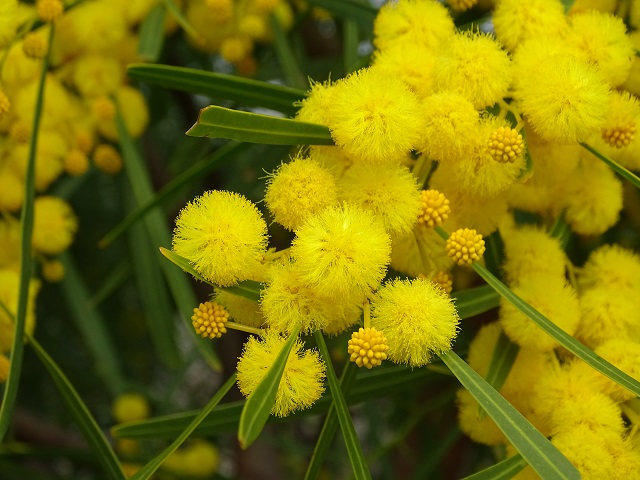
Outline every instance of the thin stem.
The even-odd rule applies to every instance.
[[[262,337],[264,330],[257,328],[241,324],[232,321],[228,321],[224,324],[226,328],[228,328],[249,333],[257,335]]]

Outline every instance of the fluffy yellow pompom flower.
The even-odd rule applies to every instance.
[[[30,128],[26,121],[19,120],[11,125],[9,133],[11,138],[17,143],[25,143],[29,140],[30,136]]]
[[[434,89],[434,84],[433,71],[436,59],[436,51],[428,47],[421,43],[397,43],[381,51],[379,50],[374,53],[374,59],[373,68],[383,71],[388,76],[401,78],[418,96],[425,97],[432,94]]]
[[[350,361],[355,363],[360,367],[364,366],[368,369],[378,366],[385,360],[387,356],[386,352],[388,349],[387,340],[383,333],[373,328],[360,328],[358,332],[353,332],[351,338],[348,342],[348,352],[350,355]]]
[[[368,211],[381,220],[390,236],[394,237],[406,235],[413,229],[420,209],[420,200],[418,186],[415,178],[406,167],[398,165],[379,165],[355,164],[341,178],[338,183],[340,199]]]
[[[84,97],[91,97],[109,95],[114,93],[121,84],[123,80],[123,73],[121,65],[115,58],[105,55],[89,54],[81,57],[74,62],[73,79],[77,89]]]
[[[637,359],[640,358],[640,343],[624,339],[614,339],[604,343],[594,350],[596,353],[635,379],[640,380],[640,366]],[[589,367],[584,364],[581,366],[576,365],[576,368],[587,374],[591,374],[591,378],[596,383],[599,389],[608,395],[616,402],[624,402],[636,397],[636,395],[599,373],[594,371],[586,373]]]
[[[595,431],[585,426],[581,426],[558,433],[552,440],[552,444],[558,448],[562,453],[578,470],[584,479],[624,478],[616,468],[615,457],[609,452],[613,442],[620,442],[621,435],[603,435],[602,429]]]
[[[518,284],[512,287],[513,292],[536,309],[568,334],[573,335],[577,329],[580,317],[578,300],[573,288],[567,284],[563,277],[557,277],[544,274],[532,274],[520,278]],[[557,342],[512,304],[505,300],[501,300],[500,321],[505,332],[512,340],[523,347],[542,352],[549,351],[558,346]]]
[[[4,355],[0,354],[0,383],[4,383],[8,377],[8,375],[10,368],[10,361],[8,357]]]
[[[27,57],[34,59],[42,59],[46,55],[48,46],[46,38],[44,38],[42,34],[35,32],[26,35],[23,41],[22,47],[24,52]]]
[[[576,14],[570,17],[571,30],[567,38],[567,43],[579,49],[589,63],[596,65],[603,74],[612,87],[616,87],[625,82],[629,73],[634,55],[634,48],[631,40],[626,34],[626,28],[622,19],[611,14],[594,11]]]
[[[61,281],[64,277],[65,273],[65,268],[63,263],[59,260],[55,259],[43,263],[41,272],[44,279],[49,282],[53,283],[57,283]]]
[[[223,286],[231,285],[239,281],[252,278],[259,269],[267,244],[267,226],[261,214],[254,204],[240,194],[224,191],[208,191],[185,206],[177,217],[173,238],[173,248],[175,252],[190,261],[197,272],[213,283]]]
[[[334,102],[334,95],[336,91],[336,86],[329,81],[324,82],[311,82],[311,88],[306,98],[299,103],[300,108],[296,114],[296,119],[304,122],[313,123],[324,125],[328,125],[329,109]]]
[[[224,290],[217,290],[215,297],[216,302],[224,306],[229,313],[232,319],[238,323],[249,326],[259,328],[266,322],[257,302],[253,301],[240,296],[229,293]]]
[[[474,262],[479,261],[486,249],[482,235],[477,234],[476,230],[465,228],[454,231],[447,240],[445,248],[449,256],[460,266],[469,266]]]
[[[0,271],[0,301],[11,313],[14,318],[16,316],[19,288],[19,276],[17,272],[12,270],[4,269]],[[12,346],[14,327],[14,321],[0,308],[0,353],[10,351]],[[25,333],[32,335],[35,327],[35,299],[40,288],[40,282],[37,280],[31,280],[29,284],[26,319],[25,324]]]
[[[543,62],[525,79],[520,79],[520,87],[515,93],[523,111],[535,131],[545,140],[565,144],[584,140],[604,126],[609,100],[609,87],[597,68],[571,55],[553,55]]]
[[[392,239],[391,267],[396,270],[413,277],[428,273],[431,269],[448,270],[453,267],[453,262],[442,247],[442,240],[438,234],[432,229],[427,229],[416,226],[411,234],[400,238],[396,238]],[[429,265],[424,265],[423,256],[421,250],[427,255]]]
[[[413,367],[419,367],[429,363],[434,354],[443,353],[450,350],[453,339],[457,337],[459,318],[453,302],[445,292],[428,280],[423,279],[412,280],[394,280],[385,284],[378,292],[372,303],[371,326],[384,333],[388,340],[387,356],[392,362],[409,364]]]
[[[140,91],[128,85],[125,85],[118,88],[116,95],[116,103],[120,109],[124,123],[129,133],[134,139],[140,137],[146,128],[149,122],[149,113],[145,98]],[[102,135],[111,140],[118,140],[115,122],[112,120],[98,123],[98,129]]]
[[[328,207],[337,205],[338,199],[336,184],[335,180],[331,173],[316,161],[306,158],[297,157],[290,162],[282,165],[268,178],[265,196],[265,203],[276,221],[289,230],[295,230],[300,227],[307,217],[318,213]]]
[[[303,344],[300,340],[296,340],[285,366],[283,375],[278,388],[274,405],[271,413],[279,417],[284,417],[294,411],[309,408],[324,392],[323,381],[325,374],[325,366],[316,351],[307,350],[303,352]],[[241,356],[237,365],[237,378],[238,386],[243,395],[248,396],[254,391],[275,360],[287,340],[276,332],[267,331],[260,340],[252,337],[246,342]]]
[[[620,290],[625,290],[625,294],[640,291],[640,255],[632,251],[615,244],[604,245],[593,251],[582,269],[578,278],[581,288],[595,288],[608,287]]]
[[[441,224],[447,219],[451,210],[449,206],[450,202],[444,195],[444,194],[434,189],[422,190],[420,195],[421,203],[421,210],[418,219],[419,224],[432,228]]]
[[[149,417],[150,409],[147,399],[143,395],[135,393],[125,393],[116,397],[112,406],[112,414],[117,423],[121,423],[141,420]]]
[[[404,0],[399,2],[388,2],[380,10],[374,22],[374,44],[380,50],[384,50],[393,44],[400,43],[408,44],[419,43],[430,49],[435,49],[444,41],[454,34],[454,25],[453,20],[443,5],[433,0]]]
[[[231,0],[205,0],[204,5],[211,11],[213,20],[214,19],[217,24],[223,24],[228,22],[233,19],[234,7],[234,2]]]
[[[14,37],[17,29],[20,15],[17,0],[5,0],[0,3],[0,48],[4,48]]]
[[[468,10],[478,3],[478,0],[448,0],[448,3],[454,11],[462,12]]]
[[[609,145],[613,147],[620,148],[627,146],[633,139],[637,130],[637,125],[636,120],[640,115],[640,105],[636,97],[626,92],[613,91],[606,120],[602,130],[602,139]]]
[[[556,0],[529,0],[525,2],[518,0],[503,0],[497,2],[492,19],[497,39],[511,51],[515,51],[522,42],[530,38],[547,36],[552,37],[557,37],[567,28],[562,1]]]
[[[429,158],[443,162],[454,162],[464,157],[470,147],[479,123],[479,115],[470,101],[457,93],[446,91],[441,91],[426,98],[421,104],[421,113],[425,120],[425,125],[419,147],[423,154],[426,154]]]
[[[331,207],[320,214],[309,218],[296,232],[296,237],[293,241],[291,251],[302,281],[314,288],[323,296],[332,296],[338,301],[342,298],[363,295],[377,286],[384,276],[390,253],[390,239],[381,222],[371,214],[358,207],[346,204],[341,208]]]
[[[534,226],[525,226],[517,229],[501,231],[504,242],[506,259],[502,266],[503,271],[510,282],[515,282],[523,276],[538,273],[560,278],[564,277],[565,273],[566,257],[558,240],[550,236],[545,232]]]
[[[32,244],[35,250],[42,253],[54,255],[62,252],[68,248],[72,242],[78,227],[77,219],[68,203],[58,197],[52,196],[40,196],[35,199],[34,206],[34,218]]]
[[[61,0],[37,0],[36,5],[36,11],[38,16],[43,22],[48,23],[58,20],[62,15],[64,11],[64,5]]]
[[[101,144],[96,147],[93,154],[93,161],[96,167],[103,172],[111,175],[115,175],[121,171],[123,166],[122,159],[118,151],[110,145],[106,144]]]
[[[75,149],[70,151],[66,156],[64,162],[64,168],[67,173],[73,176],[77,176],[82,175],[88,171],[89,165],[89,160],[87,156],[81,150]]]
[[[459,94],[470,101],[478,110],[494,104],[506,95],[511,84],[512,74],[509,56],[491,36],[485,34],[464,32],[452,36],[448,41],[434,68],[434,83],[442,88]]]
[[[478,403],[468,390],[463,388],[458,390],[456,396],[456,400],[458,411],[458,420],[461,431],[475,442],[489,446],[496,446],[502,444],[506,441],[506,437],[489,415],[480,416],[481,409]]]
[[[247,57],[251,52],[253,48],[253,42],[248,37],[228,37],[221,42],[220,49],[220,55],[227,61],[231,63],[238,63]]]
[[[213,339],[221,337],[227,330],[225,325],[229,318],[229,312],[222,306],[215,302],[208,302],[200,303],[199,307],[193,309],[193,315],[191,316],[192,324],[197,334],[205,338]]]
[[[328,127],[336,144],[344,149],[353,159],[363,163],[390,163],[397,162],[418,144],[423,135],[423,124],[418,100],[415,94],[398,78],[390,78],[378,69],[371,68],[355,72],[335,85],[335,91],[332,96],[333,102],[327,115]]]

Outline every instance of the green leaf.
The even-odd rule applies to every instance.
[[[89,301],[88,306],[90,309],[94,309],[109,297],[129,279],[132,273],[131,265],[128,260],[123,260],[113,266],[111,270],[106,274],[102,283],[98,290],[94,292]]]
[[[575,2],[575,0],[561,0],[561,2],[563,5],[565,14],[569,12]]]
[[[127,73],[130,77],[147,83],[167,88],[205,96],[213,99],[224,100],[231,100],[243,106],[269,108],[293,116],[299,108],[293,105],[306,97],[305,91],[262,81],[189,68],[160,65],[132,64],[128,66]]]
[[[289,356],[301,330],[301,326],[299,324],[291,333],[274,362],[268,370],[254,391],[249,396],[246,401],[239,420],[238,438],[241,448],[246,449],[257,439],[265,425],[275,402],[277,393]]]
[[[613,160],[604,155],[591,146],[585,143],[580,143],[581,146],[601,160],[609,166],[613,170],[624,178],[631,182],[635,187],[640,189],[640,178],[636,175],[624,167]]]
[[[519,346],[508,338],[502,329],[495,345],[490,363],[485,377],[488,384],[492,386],[496,391],[500,391],[513,366],[519,351]],[[479,407],[479,417],[483,418],[486,413],[482,407]]]
[[[330,355],[323,337],[322,332],[316,331],[314,335],[317,345],[326,366],[327,378],[334,402],[333,404],[343,436],[352,468],[353,473],[356,480],[370,479],[371,475],[366,461],[350,415],[333,367]]]
[[[507,401],[453,351],[438,355],[461,383],[479,403],[522,456],[543,479],[581,479],[580,473],[558,450],[554,445],[537,430]]]
[[[290,85],[302,89],[308,89],[308,83],[300,67],[292,49],[291,44],[278,18],[278,16],[272,13],[270,16],[270,23],[274,38],[274,46],[277,58],[285,78]]]
[[[43,61],[38,83],[30,141],[25,180],[25,194],[21,212],[20,263],[20,274],[18,296],[10,358],[10,365],[0,406],[0,442],[1,444],[9,428],[18,389],[22,366],[23,358],[25,325],[28,307],[28,297],[32,266],[32,250],[31,246],[34,217],[35,179],[37,144],[44,95],[46,74],[49,66],[50,52],[50,47]],[[48,46],[52,45],[55,26],[51,23],[48,41]]]
[[[558,217],[551,228],[549,232],[550,236],[557,239],[564,250],[567,247],[571,234],[570,228],[566,221],[565,216],[564,210]]]
[[[196,346],[212,369],[217,371],[221,370],[221,364],[218,358],[212,350],[209,342],[198,336],[190,324],[190,317],[191,313],[198,303],[186,276],[177,272],[169,263],[161,262],[161,267],[170,291],[179,311]],[[142,205],[151,200],[154,194],[148,172],[134,143],[124,125],[122,117],[118,108],[116,115],[116,123],[118,138],[127,175],[137,205]],[[145,218],[145,224],[152,242],[150,248],[171,244],[171,237],[167,221],[162,212],[157,208],[150,211]]]
[[[466,477],[462,480],[509,480],[526,467],[527,463],[520,454],[517,454],[481,471]]]
[[[104,237],[100,240],[99,245],[102,249],[109,245],[148,212],[165,202],[183,189],[192,185],[195,180],[201,178],[231,160],[235,156],[247,150],[252,145],[241,143],[231,142],[212,154],[207,156],[177,176],[146,202],[138,207],[131,213]]]
[[[234,371],[230,378],[226,381],[201,411],[191,422],[183,432],[161,453],[145,465],[130,478],[130,480],[148,480],[153,474],[162,464],[193,432],[200,424],[213,410],[236,382],[236,372]]]
[[[498,278],[502,278],[500,272],[504,257],[504,243],[499,230],[497,230],[485,238],[486,251],[483,257],[484,258],[487,269]]]
[[[169,260],[184,271],[190,274],[195,278],[212,286],[212,287],[224,290],[235,295],[243,297],[253,301],[258,302],[260,298],[260,292],[261,288],[260,283],[251,280],[247,280],[240,282],[236,285],[227,287],[220,287],[210,282],[200,275],[192,266],[188,260],[172,251],[160,246],[160,252]]]
[[[333,145],[333,141],[328,127],[321,125],[265,115],[229,109],[217,106],[210,106],[201,110],[197,123],[186,134],[197,137],[225,138],[245,142],[275,145]]]
[[[177,6],[172,0],[163,0],[164,5],[167,10],[173,17],[178,24],[188,35],[192,37],[198,42],[202,42],[203,40],[200,34],[193,28]]]
[[[503,297],[517,308],[565,348],[601,373],[638,396],[640,396],[640,382],[623,372],[569,335],[514,293],[481,265],[475,263],[471,266],[483,279]]]
[[[325,457],[338,429],[339,425],[334,404],[332,403],[315,446],[312,456],[305,475],[305,480],[313,480],[317,478],[320,472]],[[340,382],[340,387],[343,395],[347,395],[355,379],[358,372],[358,367],[354,362],[348,361],[342,372]]]
[[[499,294],[489,285],[483,285],[478,287],[452,292],[452,298],[455,302],[456,308],[461,319],[470,318],[498,307],[500,298]]]
[[[138,55],[142,60],[153,62],[157,61],[161,53],[164,40],[165,7],[161,4],[156,4],[149,12],[140,27],[138,47]]]
[[[32,337],[28,336],[29,343],[40,360],[48,371],[71,414],[76,424],[84,436],[103,468],[103,472],[107,478],[121,480],[126,478],[115,454],[89,410],[68,379],[53,360],[36,340]]]
[[[120,362],[120,354],[117,350],[109,333],[104,319],[92,304],[89,292],[77,269],[74,261],[67,251],[58,256],[64,266],[65,275],[60,285],[62,293],[75,324],[82,336],[84,342],[95,362],[95,369],[112,395],[116,395],[123,392],[125,388],[125,383]]]
[[[374,21],[377,15],[377,10],[366,3],[362,3],[352,0],[308,0],[309,4],[326,9],[340,18],[352,20],[367,31],[372,31]]]
[[[359,32],[357,23],[352,20],[345,20],[343,24],[343,53],[344,71],[346,75],[356,70],[360,60],[358,52],[359,42]]]

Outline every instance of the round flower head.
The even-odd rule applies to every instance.
[[[439,271],[430,279],[433,283],[448,295],[452,292],[453,288],[453,280],[451,275],[447,272]]]
[[[453,339],[457,336],[459,319],[454,304],[447,294],[429,280],[423,279],[412,280],[394,280],[385,284],[378,292],[372,304],[371,326],[384,333],[388,340],[387,356],[392,362],[408,364],[415,368],[429,363],[434,354],[439,354],[450,350]]]
[[[426,98],[421,104],[421,113],[425,120],[425,125],[419,148],[429,158],[443,162],[455,162],[464,157],[471,144],[470,139],[474,138],[478,126],[479,114],[469,100],[458,94],[450,91],[441,91]]]
[[[419,97],[423,98],[433,93],[434,85],[433,71],[436,60],[436,53],[433,49],[428,47],[421,43],[402,43],[395,44],[383,50],[379,50],[374,53],[374,59],[373,68],[384,71],[387,76],[401,78]]]
[[[452,9],[461,12],[468,10],[478,3],[478,0],[448,0],[448,3]]]
[[[601,430],[594,431],[583,426],[559,432],[552,440],[552,444],[558,448],[562,453],[578,470],[584,479],[625,478],[625,476],[620,476],[620,471],[616,469],[615,458],[610,452],[612,443],[621,443],[621,435],[607,434]]]
[[[106,144],[101,144],[96,147],[93,156],[93,161],[96,167],[103,172],[112,175],[119,173],[122,169],[123,164],[122,159],[118,151],[110,145]]]
[[[64,5],[61,0],[37,0],[36,5],[36,11],[38,16],[43,22],[47,23],[55,21],[59,19],[62,15],[64,11]]]
[[[307,97],[300,102],[300,108],[296,114],[296,119],[303,122],[325,125],[329,125],[329,109],[334,102],[334,98],[336,86],[329,81],[324,82],[312,82],[310,91],[308,93]]]
[[[36,198],[34,204],[34,218],[32,244],[35,250],[42,253],[53,255],[60,253],[67,249],[72,242],[78,226],[76,217],[71,208],[65,201],[58,197],[50,196],[42,196]]]
[[[638,342],[625,339],[614,339],[604,343],[594,350],[596,353],[635,379],[640,380],[640,366],[638,362],[640,355],[640,343]],[[616,402],[624,402],[636,397],[636,395],[604,376],[596,372],[594,379],[601,391],[607,394]],[[580,367],[581,370],[586,371],[585,367]]]
[[[215,302],[200,303],[199,307],[193,309],[193,314],[191,318],[193,327],[198,335],[208,339],[220,338],[227,330],[225,325],[229,318],[229,312],[222,306]]]
[[[450,235],[446,242],[446,250],[448,255],[460,266],[469,266],[474,262],[479,261],[486,249],[482,236],[472,229],[465,228],[457,230]]]
[[[44,130],[39,133],[37,151],[35,170],[35,186],[37,191],[42,191],[47,189],[60,175],[63,171],[64,167],[64,159],[67,153],[67,147],[64,138],[58,134],[48,130]],[[18,175],[24,178],[28,159],[29,147],[27,144],[20,144],[11,149],[7,157],[7,161]]]
[[[231,318],[238,323],[249,326],[259,328],[265,323],[264,317],[257,303],[242,296],[231,294],[224,290],[216,290],[215,301],[224,307],[229,313]]]
[[[341,199],[346,202],[360,207],[368,211],[381,220],[390,236],[394,237],[408,234],[413,228],[420,210],[420,200],[418,186],[414,177],[407,168],[399,165],[378,165],[356,164],[343,175],[338,184]]]
[[[397,162],[418,144],[423,135],[423,124],[417,97],[400,79],[387,77],[384,72],[374,68],[370,68],[353,73],[336,85],[332,103],[327,114],[328,126],[336,144],[341,147],[356,161],[364,163],[390,163]]]
[[[48,46],[47,43],[47,39],[41,34],[37,32],[33,32],[26,35],[23,42],[23,50],[26,56],[30,58],[37,59],[42,59],[46,54]]]
[[[390,253],[390,239],[381,222],[370,213],[363,210],[358,207],[347,204],[340,208],[332,207],[318,215],[310,217],[297,232],[291,250],[301,281],[316,289],[320,295],[341,298],[362,295],[376,287],[384,276]]]
[[[73,77],[74,83],[80,94],[86,97],[92,97],[113,94],[122,82],[123,75],[122,68],[117,60],[110,56],[93,54],[95,55],[85,55],[73,62]]]
[[[612,93],[608,112],[606,120],[602,130],[602,139],[609,145],[613,147],[620,148],[627,146],[632,141],[637,130],[637,125],[636,120],[640,115],[640,105],[635,97],[627,92],[622,92],[614,91]]]
[[[88,171],[89,165],[89,160],[87,156],[80,150],[75,149],[69,151],[65,158],[64,163],[64,168],[66,172],[70,175],[74,176],[78,176],[82,175]]]
[[[358,332],[353,332],[351,338],[348,342],[348,352],[350,355],[350,361],[355,363],[360,367],[364,366],[368,369],[381,365],[382,361],[387,357],[386,351],[388,350],[387,340],[383,333],[373,328],[360,328]]]
[[[584,140],[601,128],[605,122],[609,99],[609,87],[597,68],[571,55],[553,55],[540,65],[525,79],[521,79],[519,89],[515,92],[523,112],[535,131],[545,140],[565,144]]]
[[[600,247],[592,252],[580,273],[578,280],[582,289],[608,287],[624,291],[625,295],[640,291],[640,255],[632,251],[615,244],[609,244]]]
[[[56,260],[47,261],[43,262],[41,272],[43,278],[47,281],[51,283],[57,283],[61,281],[64,277],[65,273],[65,268],[63,263],[59,260],[55,259]]]
[[[580,311],[577,297],[574,291],[563,278],[544,274],[535,274],[521,277],[517,285],[512,287],[512,291],[568,334],[573,335],[577,329],[580,318]],[[508,301],[501,300],[500,320],[505,333],[516,343],[523,347],[542,352],[549,351],[558,346],[557,342],[539,327],[528,317]]]
[[[282,378],[279,385],[274,406],[271,413],[279,417],[284,417],[294,411],[309,408],[324,392],[323,383],[325,372],[325,366],[317,352],[309,350],[303,351],[303,344],[300,340],[296,340],[285,366]],[[286,338],[280,336],[277,332],[267,331],[259,340],[251,336],[245,344],[242,355],[239,359],[237,366],[237,376],[238,386],[243,395],[248,397],[256,388],[274,362],[286,342]]]
[[[454,35],[449,39],[443,52],[437,60],[434,70],[435,84],[459,94],[470,101],[478,110],[494,104],[505,96],[510,86],[512,77],[510,60],[507,54],[491,36],[485,34],[464,32]]]
[[[4,48],[13,38],[19,25],[20,12],[17,0],[5,0],[0,3],[0,48]]]
[[[517,0],[502,0],[496,4],[492,19],[497,39],[511,51],[515,51],[522,42],[530,38],[546,36],[556,38],[567,28],[562,1],[556,0],[531,0],[524,2]]]
[[[112,414],[116,422],[121,423],[141,420],[149,417],[150,409],[147,399],[140,394],[134,393],[125,393],[116,397],[112,406]]]
[[[149,122],[149,113],[145,98],[139,90],[127,85],[124,85],[119,87],[116,93],[116,104],[119,106],[123,121],[128,132],[134,139],[140,137],[145,130]],[[107,138],[114,141],[118,139],[115,121],[111,120],[98,123],[98,128],[101,134]]]
[[[428,273],[433,269],[440,270],[449,270],[454,264],[443,248],[443,242],[439,235],[432,229],[427,229],[416,226],[411,234],[398,238],[393,238],[391,257],[391,267],[396,270],[413,277]],[[425,265],[422,256],[421,250],[428,256],[427,261],[428,265]]]
[[[626,28],[622,19],[611,14],[594,11],[590,11],[570,16],[571,30],[567,38],[567,43],[579,49],[588,62],[597,66],[612,87],[616,87],[624,83],[629,73],[634,55],[634,49],[632,41],[626,34]]]
[[[435,189],[421,190],[421,210],[418,219],[418,223],[427,227],[432,228],[441,224],[448,218],[450,210],[449,206],[450,202],[442,193]]]
[[[522,135],[512,128],[502,126],[491,132],[488,143],[490,155],[498,162],[503,163],[512,163],[518,158],[522,156],[524,148],[524,143]]]
[[[176,253],[186,258],[203,277],[218,285],[227,286],[252,277],[260,269],[262,257],[266,251],[267,241],[267,226],[261,214],[253,203],[237,193],[222,191],[208,191],[188,204],[181,211],[177,219],[173,237],[173,248]]]
[[[19,276],[16,271],[4,269],[0,271],[0,301],[15,318],[17,311],[17,306],[19,290]],[[3,309],[0,309],[0,353],[6,353],[10,351],[12,347],[14,327],[14,323],[13,319],[5,313]],[[25,324],[25,333],[32,335],[35,327],[35,299],[40,288],[40,282],[36,280],[31,280],[29,284],[26,319]]]
[[[456,402],[458,410],[458,420],[461,431],[475,442],[489,446],[497,446],[503,444],[506,440],[505,436],[489,415],[480,416],[481,409],[478,403],[468,390],[463,388],[458,390],[456,397]]]
[[[404,0],[399,2],[388,2],[380,10],[374,22],[374,44],[379,50],[383,50],[396,43],[410,44],[419,43],[430,49],[434,49],[454,34],[454,23],[444,6],[438,2],[431,0]]]
[[[268,208],[273,215],[275,220],[289,230],[297,230],[307,217],[318,213],[326,208],[337,204],[337,190],[334,178],[331,173],[316,161],[306,158],[297,157],[288,163],[281,165],[275,173],[268,178],[265,196],[265,201]]]

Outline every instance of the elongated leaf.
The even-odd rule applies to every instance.
[[[635,187],[640,189],[640,178],[636,175],[624,167],[608,157],[601,153],[591,146],[585,143],[580,143],[581,146],[590,152],[601,160],[609,166],[613,170],[624,178],[632,183]]]
[[[499,302],[500,296],[490,285],[483,285],[474,288],[453,292],[452,295],[454,301],[460,318],[464,319],[472,317],[488,311],[499,306]]]
[[[343,436],[352,468],[353,473],[356,480],[363,480],[370,479],[371,475],[367,464],[349,412],[336,375],[332,363],[331,358],[322,334],[320,331],[316,331],[314,335],[318,348],[326,366],[326,373],[329,386],[331,392],[334,400],[333,404]]]
[[[162,464],[193,432],[198,426],[213,410],[236,382],[236,373],[235,371],[225,383],[216,393],[202,410],[193,420],[183,432],[161,453],[149,462],[132,476],[130,480],[148,480],[153,474]]]
[[[177,307],[197,348],[211,367],[218,372],[221,368],[221,364],[218,358],[212,350],[210,343],[198,336],[188,321],[192,311],[197,305],[197,300],[186,277],[178,272],[167,262],[161,262],[161,267],[170,291]],[[153,191],[148,173],[134,143],[124,125],[122,117],[118,108],[116,116],[116,123],[120,147],[129,182],[137,205],[145,204],[153,198]],[[145,224],[152,242],[151,248],[171,244],[171,239],[167,220],[159,209],[152,209],[145,218]]]
[[[414,370],[408,367],[396,366],[382,367],[370,372],[362,372],[361,378],[357,378],[346,399],[350,405],[359,403],[372,398],[378,398],[424,385],[425,381],[440,379],[441,375],[426,369]],[[178,414],[168,415],[145,420],[118,425],[112,428],[112,435],[117,438],[172,438],[179,434],[197,414],[196,412],[185,412]],[[205,436],[231,432],[237,429],[244,401],[238,401],[218,406],[196,431],[198,435]],[[310,408],[293,414],[285,419],[281,419],[271,416],[269,422],[286,421],[292,417],[303,416],[327,412],[333,400],[331,393],[327,392]]]
[[[167,201],[183,189],[191,185],[194,180],[198,179],[215,170],[231,159],[235,156],[247,150],[252,145],[241,143],[231,142],[212,154],[207,156],[179,175],[166,185],[148,201],[138,207],[121,222],[99,242],[99,246],[103,248],[109,245],[130,227],[143,217],[149,211]]]
[[[562,248],[565,249],[569,241],[571,235],[571,231],[566,221],[565,216],[565,212],[563,211],[558,218],[557,218],[549,232],[549,235],[554,238],[558,239],[559,242]]]
[[[243,297],[253,301],[258,302],[260,298],[260,292],[261,288],[260,283],[251,280],[247,280],[240,282],[236,285],[227,287],[220,287],[210,282],[200,275],[192,266],[188,260],[172,251],[160,246],[160,252],[173,263],[187,273],[191,274],[195,278],[212,286],[226,291],[235,295]]]
[[[64,266],[65,275],[61,283],[62,293],[70,312],[75,325],[81,334],[84,342],[95,362],[95,369],[112,395],[116,395],[123,392],[125,388],[125,383],[120,362],[120,356],[106,327],[105,321],[97,309],[93,308],[89,292],[78,272],[75,263],[67,251],[58,256]]]
[[[453,351],[438,355],[461,383],[479,403],[522,456],[543,479],[580,479],[581,475],[577,470],[558,450],[554,445],[537,430],[507,401]]]
[[[126,479],[119,462],[107,439],[106,439],[97,423],[71,383],[58,366],[37,341],[29,335],[28,340],[35,353],[48,371],[77,425],[100,463],[107,478],[118,480]]]
[[[308,89],[308,83],[299,65],[291,46],[291,44],[278,18],[278,16],[272,13],[270,16],[270,22],[274,37],[274,44],[275,50],[280,66],[285,77],[290,85],[299,88],[304,89]]]
[[[246,449],[257,439],[265,425],[275,402],[277,393],[289,356],[301,330],[301,326],[297,326],[290,334],[282,349],[269,369],[256,388],[247,399],[244,405],[239,421],[238,438],[241,448]]]
[[[196,41],[201,42],[203,41],[201,35],[193,28],[177,6],[172,0],[163,0],[164,5],[169,13],[170,13],[178,24],[189,36],[193,37]]]
[[[359,46],[359,32],[357,23],[353,20],[345,20],[343,23],[343,53],[344,71],[346,75],[356,70],[359,60],[358,50]]]
[[[305,480],[313,480],[317,478],[320,472],[325,457],[339,427],[339,423],[337,417],[335,407],[332,403],[315,446],[312,456],[305,475]],[[349,361],[344,368],[340,380],[340,387],[344,396],[348,395],[350,389],[356,377],[358,369],[357,365],[353,362]]]
[[[21,213],[20,262],[20,274],[17,305],[13,331],[13,339],[11,348],[9,372],[6,381],[0,408],[0,443],[2,443],[9,427],[17,394],[23,358],[25,324],[27,315],[29,286],[31,280],[32,260],[32,251],[31,246],[34,217],[35,179],[36,157],[39,128],[42,111],[46,74],[48,69],[50,56],[50,48],[47,53],[42,63],[38,86],[29,146],[29,151],[25,179],[25,193]],[[48,43],[49,47],[52,43],[55,29],[55,25],[51,23]]]
[[[166,9],[162,4],[157,4],[148,13],[140,28],[138,48],[138,56],[147,61],[154,62],[158,60],[161,52],[164,40],[164,25]]]
[[[243,106],[268,108],[293,116],[299,108],[293,104],[302,100],[307,96],[305,91],[262,81],[188,68],[163,65],[132,64],[128,66],[127,73],[130,77],[147,83],[190,93],[202,95],[214,99],[223,100],[231,100]]]
[[[497,230],[485,238],[486,251],[483,257],[484,258],[487,269],[498,278],[501,278],[501,267],[504,257],[504,243],[499,231]]]
[[[333,143],[328,127],[320,125],[236,110],[215,106],[210,106],[201,110],[197,123],[186,134],[197,137],[226,138],[244,142],[277,145],[332,145]]]
[[[519,453],[515,455],[470,476],[465,477],[463,480],[509,480],[528,465]]]
[[[308,3],[325,9],[333,13],[339,18],[352,20],[367,31],[371,31],[373,27],[373,23],[377,14],[377,10],[372,7],[366,2],[359,2],[352,0],[308,0]]]
[[[511,369],[519,351],[519,346],[513,342],[501,331],[495,346],[487,373],[486,378],[487,383],[493,387],[497,392],[501,389]]]

